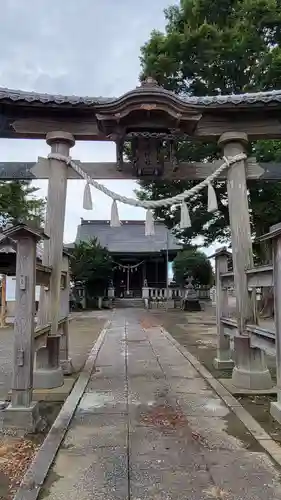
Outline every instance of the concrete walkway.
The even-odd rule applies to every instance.
[[[278,470],[239,420],[224,404],[207,383],[158,327],[143,330],[137,317],[138,311],[120,311],[116,313],[99,352],[94,373],[78,406],[71,424],[48,477],[40,498],[56,500],[118,500],[188,500],[252,500],[281,499],[281,489]]]

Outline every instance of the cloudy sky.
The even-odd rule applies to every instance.
[[[0,86],[25,90],[33,90],[39,92],[99,96],[118,96],[138,85],[138,78],[140,71],[139,57],[141,45],[148,39],[152,29],[164,29],[165,23],[163,10],[176,0],[86,0],[2,0],[1,6],[0,55]],[[65,242],[73,241],[81,217],[91,219],[108,219],[110,211],[110,200],[97,191],[92,190],[94,210],[90,212],[82,210],[82,202],[84,185],[83,181],[68,181],[68,188],[65,231]],[[1,140],[0,161],[36,161],[38,156],[46,156],[49,152],[49,148],[44,141],[16,140]],[[115,161],[115,148],[113,144],[78,142],[71,151],[72,157],[84,161]],[[112,181],[106,183],[108,187],[126,196],[132,196],[136,184],[131,181]],[[119,205],[119,211],[121,219],[144,219],[144,213],[142,209]],[[39,195],[46,196],[47,188],[47,181],[37,181],[36,185],[40,188]]]

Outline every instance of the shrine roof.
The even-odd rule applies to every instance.
[[[96,238],[101,245],[109,250],[109,252],[119,254],[153,254],[165,251],[167,239],[167,229],[163,222],[155,222],[155,236],[145,236],[145,225],[144,221],[128,220],[121,221],[121,226],[117,228],[110,227],[110,221],[106,220],[83,220],[82,218],[81,223],[78,227],[75,243],[86,241]],[[171,231],[169,231],[169,251],[179,251],[182,247]]]
[[[233,105],[233,106],[258,104],[263,105],[277,103],[281,103],[281,90],[276,90],[253,93],[237,94],[206,96],[190,96],[177,94],[157,85],[148,85],[146,86],[140,86],[118,97],[86,96],[66,95],[42,93],[31,91],[18,90],[0,87],[0,102],[35,104],[50,106],[60,106],[69,105],[82,108],[95,107],[102,107],[108,105],[117,103],[128,98],[140,95],[165,96],[183,104],[202,107],[212,107]]]

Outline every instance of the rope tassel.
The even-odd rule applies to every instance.
[[[208,186],[208,212],[211,213],[212,213],[218,210],[218,207],[216,193],[211,183],[209,181]]]
[[[153,236],[155,233],[154,220],[152,211],[149,208],[146,212],[145,232],[145,235],[148,236]]]
[[[191,221],[188,207],[185,201],[182,201],[181,206],[181,213],[180,224],[180,228],[183,229],[190,228],[191,226]]]
[[[116,200],[113,200],[111,208],[111,217],[110,226],[113,227],[120,227],[121,225],[119,217],[118,208]]]
[[[85,186],[83,200],[83,208],[86,210],[92,210],[93,208],[91,193],[89,182],[87,182]]]

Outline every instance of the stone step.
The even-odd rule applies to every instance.
[[[144,306],[144,302],[142,298],[116,298],[114,302],[115,307],[118,308],[133,308],[131,307],[139,308],[143,308]]]

